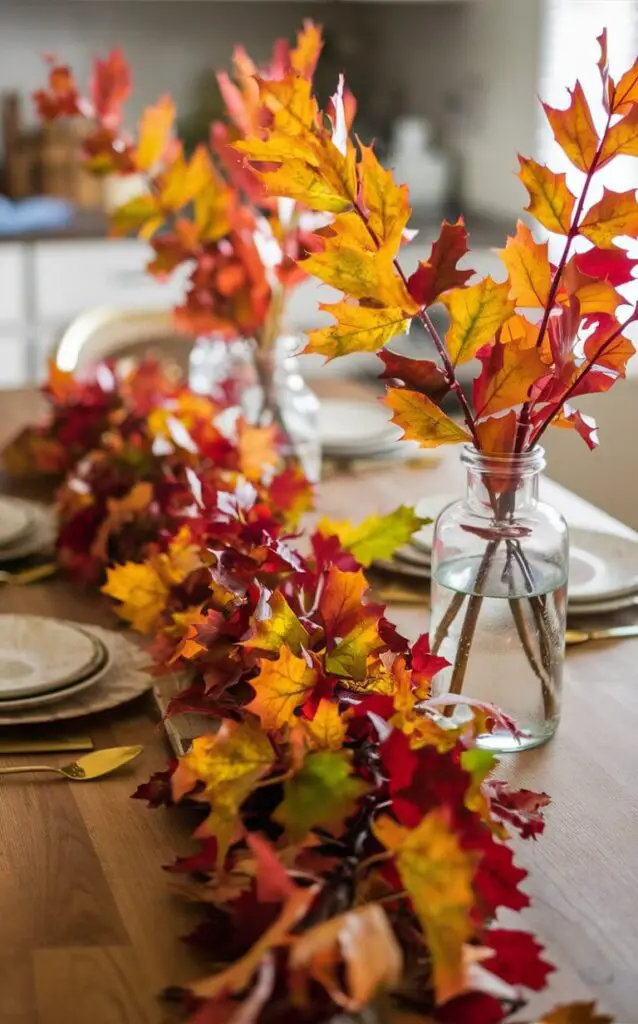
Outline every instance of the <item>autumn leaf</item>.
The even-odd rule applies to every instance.
[[[121,49],[115,48],[110,52],[105,60],[95,58],[93,62],[91,85],[90,89],[97,117],[108,127],[112,129],[119,126],[122,118],[122,105],[129,96],[131,89],[131,78],[129,66]]]
[[[156,104],[146,108],[141,118],[138,130],[138,140],[135,152],[135,161],[138,168],[143,171],[150,171],[163,157],[170,139],[176,111],[174,103],[171,97],[167,95],[160,98]]]
[[[362,566],[367,567],[376,559],[386,559],[392,557],[397,548],[409,542],[413,534],[428,521],[418,516],[412,507],[401,505],[391,512],[384,515],[370,515],[358,524],[353,524],[349,521],[338,521],[323,517],[317,525],[317,530],[324,536],[337,536],[343,547],[350,551]]]
[[[348,634],[326,653],[325,660],[326,671],[333,675],[360,682],[366,679],[368,664],[368,657],[386,644],[379,633],[378,616],[365,616],[365,606],[360,613],[360,619]]]
[[[511,410],[503,416],[490,416],[477,422],[476,429],[481,451],[490,454],[509,454],[514,451],[518,425],[518,419],[515,411]]]
[[[291,950],[289,965],[293,972],[306,974],[325,987],[336,1004],[351,1012],[356,1012],[369,1004],[380,991],[390,990],[399,984],[403,966],[402,952],[383,907],[372,902],[314,925],[298,937]]]
[[[93,556],[105,562],[109,561],[108,550],[109,539],[112,534],[119,531],[124,525],[143,513],[147,512],[153,498],[153,485],[147,481],[140,481],[133,486],[130,491],[121,498],[108,498],[106,504],[106,514],[100,523],[91,546],[91,552]]]
[[[421,306],[428,306],[435,302],[441,294],[453,288],[463,287],[473,274],[473,270],[460,270],[457,266],[458,261],[468,253],[467,241],[468,237],[463,218],[459,218],[455,225],[444,220],[438,239],[433,243],[429,260],[420,262],[419,266],[409,279],[408,288],[414,300]]]
[[[362,616],[365,595],[369,588],[369,584],[362,570],[352,571],[344,571],[331,564],[326,574],[318,608],[326,634],[331,637],[342,637],[348,634]],[[340,523],[324,519],[318,524],[317,530],[325,536],[339,536],[338,530],[340,526],[345,531],[352,528],[348,522]]]
[[[302,840],[311,830],[320,826],[333,833],[338,833],[343,823],[355,810],[359,799],[369,788],[367,784],[352,774],[352,765],[349,753],[345,751],[335,752],[327,751],[306,754],[302,768],[284,783],[284,799],[275,812],[274,817],[285,828],[288,835],[293,842]]]
[[[340,713],[338,705],[332,701],[322,698],[312,719],[299,718],[299,726],[308,744],[314,750],[337,751],[342,750],[347,730],[347,721]]]
[[[605,187],[603,191],[603,198],[589,209],[580,225],[580,232],[602,249],[615,249],[614,239],[621,235],[626,235],[636,237],[638,233],[638,207],[635,191],[631,189],[622,193],[613,192]]]
[[[552,272],[548,257],[548,242],[540,243],[535,241],[529,228],[520,219],[517,223],[516,235],[507,239],[506,248],[498,252],[507,269],[511,286],[510,294],[517,306],[544,308],[548,299],[552,278]]]
[[[613,1017],[596,1011],[596,1005],[594,1001],[588,1002],[577,1002],[558,1006],[539,1020],[537,1024],[613,1024]]]
[[[317,674],[305,658],[296,656],[287,646],[282,646],[279,658],[275,661],[263,658],[259,663],[259,674],[250,681],[257,696],[247,705],[247,709],[259,717],[263,729],[276,730],[290,723],[294,716],[296,709],[301,706],[317,682]]]
[[[628,115],[610,128],[605,137],[602,148],[599,164],[600,168],[617,156],[629,156],[634,157],[638,156],[638,106],[635,106]]]
[[[535,347],[538,340],[539,328],[539,324],[533,324],[520,314],[514,314],[503,326],[498,335],[498,342],[503,345],[507,344],[514,343],[520,351]]]
[[[417,392],[403,388],[392,388],[387,391],[384,401],[393,411],[392,421],[402,428],[405,439],[417,441],[421,447],[431,448],[446,444],[455,444],[472,440],[467,430],[448,416],[428,397]]]
[[[519,177],[529,194],[530,200],[526,210],[550,231],[565,235],[569,233],[576,199],[567,187],[565,173],[555,174],[547,167],[538,163],[534,160],[519,157],[520,166]]]
[[[180,210],[191,202],[198,194],[211,185],[213,178],[213,172],[209,154],[204,146],[198,146],[188,161],[183,155],[179,155],[167,169],[162,178],[160,197],[160,202],[163,210],[174,211]]]
[[[573,90],[568,90],[570,98],[569,106],[564,110],[555,109],[545,103],[542,104],[554,134],[555,139],[574,165],[581,171],[588,172],[592,165],[600,141],[596,130],[588,103],[581,84],[578,80]]]
[[[409,895],[426,937],[432,960],[433,982],[438,1003],[443,1002],[462,992],[464,986],[463,947],[473,933],[471,915],[474,905],[473,882],[477,859],[475,854],[464,851],[444,809],[435,809],[426,815],[415,829],[408,830],[387,817],[379,818],[374,825],[375,834],[382,844],[395,855],[396,865],[403,885]]]
[[[396,185],[392,172],[382,167],[371,147],[360,144],[361,161],[359,169],[363,203],[368,215],[367,221],[369,228],[374,234],[380,246],[387,246],[390,251],[396,251],[399,247],[402,235],[410,216],[409,193],[406,185]]]
[[[548,366],[543,362],[539,348],[521,347],[519,342],[513,340],[506,344],[496,344],[478,355],[482,365],[481,373],[473,381],[473,400],[477,419],[495,414],[521,404],[526,401],[534,383],[547,372]]]
[[[638,58],[633,66],[626,71],[620,78],[613,91],[613,104],[612,108],[614,113],[621,114],[629,112],[638,105]]]
[[[136,631],[145,634],[151,632],[161,615],[166,605],[170,588],[150,563],[128,563],[107,569],[107,580],[101,592],[123,603],[115,608],[119,616],[129,622]]]
[[[509,298],[510,282],[498,283],[488,276],[475,285],[449,292],[442,299],[450,316],[451,324],[446,336],[446,346],[454,365],[461,364],[471,360],[482,347],[493,339],[497,331],[514,312],[515,305]]]
[[[253,790],[255,783],[270,771],[274,763],[275,755],[271,743],[263,729],[254,721],[239,723],[225,720],[214,735],[204,735],[195,738],[188,753],[181,758],[172,779],[173,798],[178,801],[188,794],[195,800],[212,804],[210,813],[196,834],[215,837],[217,841],[217,864],[222,867],[229,846],[236,833],[241,805]],[[203,788],[195,793],[191,792],[197,783],[203,784]]]
[[[450,386],[444,374],[434,361],[426,359],[415,359],[403,356],[391,350],[386,349],[377,353],[385,367],[384,372],[380,375],[380,379],[397,379],[408,388],[425,394],[438,404],[450,390]]]
[[[281,592],[277,590],[270,596],[262,617],[258,611],[253,620],[253,629],[249,638],[241,641],[241,646],[254,650],[277,653],[285,646],[296,655],[300,655],[302,647],[306,646],[309,638],[306,630]]]
[[[356,305],[351,302],[344,301],[332,304],[320,304],[320,309],[331,314],[335,318],[336,324],[309,332],[307,345],[304,351],[322,355],[329,359],[355,352],[368,351],[375,352],[393,337],[408,332],[410,321],[400,307],[381,307]]]
[[[291,66],[298,74],[305,78],[312,79],[323,45],[321,28],[308,19],[305,19],[302,30],[297,35],[296,46],[291,50],[290,57]]]
[[[258,481],[264,477],[265,472],[277,466],[280,457],[277,450],[276,437],[278,428],[276,424],[265,427],[252,426],[246,420],[240,419],[237,425],[237,444],[240,469],[249,480]]]
[[[112,235],[123,236],[133,233],[144,232],[144,238],[149,239],[160,228],[163,222],[163,218],[157,198],[150,194],[143,193],[128,200],[111,214],[110,221],[110,231]]]
[[[408,313],[418,311],[394,267],[392,253],[385,249],[373,253],[359,249],[341,247],[337,260],[329,248],[311,255],[301,263],[305,272],[316,276],[323,282],[345,293],[352,298],[364,298],[373,299],[391,308],[398,307]]]

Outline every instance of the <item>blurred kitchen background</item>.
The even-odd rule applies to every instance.
[[[323,23],[328,37],[319,75],[320,89],[327,95],[342,69],[359,100],[357,128],[363,139],[377,138],[378,147],[401,181],[409,183],[420,237],[404,252],[408,268],[426,255],[438,221],[464,213],[471,233],[472,267],[482,273],[499,271],[492,248],[501,246],[525,202],[525,192],[515,176],[517,152],[553,161],[556,155],[537,100],[539,95],[561,106],[577,71],[594,90],[598,89],[596,36],[608,26],[612,69],[626,67],[638,52],[638,0],[324,0],[51,0],[44,2],[0,0],[0,78],[2,173],[0,188],[0,387],[17,386],[43,378],[51,346],[77,314],[94,306],[134,309],[170,307],[180,296],[182,277],[160,285],[145,274],[146,246],[137,240],[107,240],[105,208],[117,200],[112,182],[100,186],[81,169],[79,129],[67,126],[36,127],[30,94],[46,80],[42,53],[52,53],[73,68],[82,86],[86,82],[92,57],[120,45],[134,70],[134,93],[127,110],[131,128],[144,107],[167,91],[177,100],[182,135],[191,146],[207,137],[208,124],[220,113],[213,71],[229,65],[232,48],[239,40],[253,57],[265,59],[276,36],[293,35],[305,16]],[[638,527],[638,522],[618,459],[627,457],[618,437],[637,428],[638,364],[633,378],[619,385],[612,399],[590,403],[600,422],[604,453],[591,456],[563,431],[555,431],[548,445],[551,475]],[[329,296],[310,281],[295,293],[289,314],[291,328],[301,331],[317,325],[317,301]],[[328,371],[375,377],[375,357],[354,357],[331,364]],[[636,161],[628,161],[606,185],[619,189],[638,187]],[[61,210],[24,200],[38,195],[69,200],[67,223],[57,222]],[[424,338],[416,332],[398,345],[403,351],[424,352]],[[327,372],[309,362],[308,374]]]

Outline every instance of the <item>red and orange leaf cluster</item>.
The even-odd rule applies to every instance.
[[[344,293],[342,301],[324,307],[334,316],[335,324],[310,333],[308,350],[331,358],[355,351],[377,351],[418,318],[434,340],[440,361],[408,360],[386,351],[386,377],[394,380],[386,399],[406,437],[426,447],[469,441],[485,452],[501,455],[521,452],[536,444],[549,424],[575,429],[591,448],[598,442],[594,421],[571,408],[572,397],[608,390],[624,373],[634,347],[623,331],[638,318],[636,308],[619,320],[616,310],[627,301],[616,288],[632,281],[636,264],[617,241],[638,231],[638,206],[634,189],[618,194],[604,187],[601,200],[592,204],[589,189],[598,172],[618,156],[638,156],[638,104],[636,64],[615,84],[606,70],[606,38],[603,32],[601,44],[601,131],[580,83],[574,87],[565,111],[544,106],[555,139],[584,178],[579,195],[571,194],[564,176],[529,158],[521,158],[519,175],[529,194],[528,214],[545,230],[564,236],[563,254],[555,265],[549,259],[547,242],[539,242],[522,220],[502,251],[503,280],[474,280],[472,271],[458,266],[469,250],[464,225],[444,223],[427,259],[406,279],[396,256],[405,239],[410,212],[407,189],[380,165],[372,149],[353,139],[347,128],[342,80],[327,112],[322,114],[307,82],[292,69],[276,84],[259,79],[260,96],[273,117],[235,145],[272,195],[290,197],[313,209],[333,213],[332,222],[315,233],[319,244],[300,266]],[[463,396],[455,367],[477,358],[481,364],[471,403]],[[435,329],[427,309],[437,301],[445,306],[451,323],[444,339]],[[441,411],[441,399],[453,389],[461,405],[461,423]]]

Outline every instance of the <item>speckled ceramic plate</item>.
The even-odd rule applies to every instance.
[[[0,616],[0,701],[9,699],[28,698],[66,686],[86,676],[96,659],[96,644],[92,637],[77,627],[54,619],[35,616],[6,614]]]
[[[570,605],[600,603],[632,596],[638,592],[638,539],[576,528],[570,528],[570,553],[568,587],[568,597]]]
[[[87,633],[86,635],[94,642],[96,654],[95,662],[87,669],[86,675],[69,685],[65,685],[49,692],[35,694],[29,697],[9,700],[0,699],[0,713],[15,711],[31,710],[69,700],[76,695],[95,685],[110,671],[112,664],[112,655],[108,648],[103,642]]]

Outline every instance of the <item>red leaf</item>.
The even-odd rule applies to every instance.
[[[624,249],[603,250],[595,247],[586,252],[576,255],[575,260],[578,270],[583,274],[594,279],[606,281],[615,286],[623,285],[634,280],[633,272],[638,265],[638,261],[632,259]]]
[[[146,800],[150,808],[158,808],[162,806],[171,806],[173,803],[171,785],[170,781],[177,766],[177,760],[172,758],[167,769],[153,773],[148,782],[140,784],[132,795],[133,799]]]
[[[435,675],[450,664],[445,658],[431,653],[428,634],[422,634],[411,648],[411,664],[413,681],[421,687],[428,686]]]
[[[217,869],[217,840],[213,837],[200,840],[200,849],[195,853],[189,856],[179,858],[171,865],[166,866],[165,870],[172,873],[193,873],[195,874],[213,872]]]
[[[543,832],[545,824],[542,814],[542,809],[550,804],[551,799],[546,793],[537,793],[526,789],[510,790],[507,783],[501,780],[490,779],[485,784],[485,794],[489,799],[492,812],[498,817],[508,822],[518,830],[523,838],[535,838]]]
[[[257,833],[247,833],[246,840],[257,861],[257,899],[261,902],[283,902],[294,893],[295,887],[275,849],[271,846],[263,836]]]
[[[475,888],[485,909],[485,915],[490,918],[500,906],[515,910],[520,910],[530,905],[529,896],[520,890],[519,885],[527,876],[527,872],[514,864],[514,854],[511,847],[494,839],[484,828],[476,847],[485,851],[475,874]]]
[[[459,270],[455,264],[468,252],[467,241],[468,236],[463,219],[459,219],[454,225],[444,220],[438,240],[433,243],[429,260],[420,263],[418,268],[408,281],[408,288],[412,298],[422,306],[429,306],[444,292],[450,289],[463,286],[473,274],[473,270]]]
[[[380,379],[395,379],[401,381],[409,388],[423,393],[439,404],[450,389],[443,373],[433,361],[408,358],[386,348],[381,350],[378,354],[385,367],[384,372],[380,375]]]
[[[121,49],[117,48],[111,51],[106,60],[102,61],[98,58],[94,59],[91,92],[97,116],[108,128],[115,128],[120,125],[122,118],[122,105],[129,96],[131,89],[131,78],[129,66]]]
[[[536,992],[542,990],[547,983],[547,976],[556,969],[541,958],[543,947],[527,932],[502,929],[490,929],[483,938],[483,943],[494,951],[494,955],[482,963],[484,967],[510,985],[521,985]]]
[[[590,450],[594,450],[599,445],[598,428],[594,417],[585,414],[565,403],[560,411],[552,420],[552,426],[563,429],[574,429],[585,442]]]
[[[455,998],[436,1008],[434,1012],[434,1019],[441,1024],[481,1024],[501,1024],[504,1019],[504,1012],[502,1004],[498,999],[486,993],[470,992]]]

